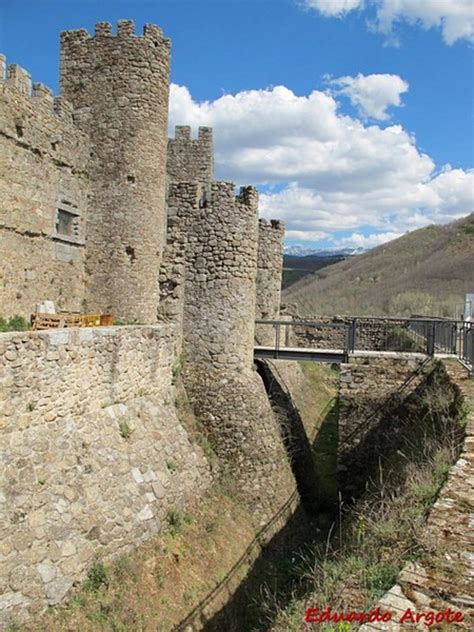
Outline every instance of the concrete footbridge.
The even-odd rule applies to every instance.
[[[254,350],[254,359],[273,359],[335,363],[345,363],[352,357],[374,357],[423,358],[427,357],[456,358],[474,375],[474,323],[454,320],[410,317],[405,319],[401,318],[345,317],[341,318],[314,320],[256,320],[256,344]]]

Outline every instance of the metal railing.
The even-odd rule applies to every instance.
[[[420,353],[430,356],[441,354],[456,356],[472,373],[474,369],[474,323],[453,320],[415,317],[403,318],[358,317],[344,317],[335,322],[321,321],[289,320],[256,320],[257,331],[263,331],[262,327],[273,328],[273,335],[264,337],[259,343],[273,349],[276,358],[279,352],[289,348],[305,350],[317,350],[347,355],[360,351]]]

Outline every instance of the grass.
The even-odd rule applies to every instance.
[[[341,538],[338,534],[307,556],[304,580],[309,589],[306,597],[295,600],[278,612],[272,631],[277,632],[298,631],[302,629],[303,613],[306,607],[325,607],[329,603],[334,611],[368,610],[395,584],[399,572],[408,560],[422,559],[427,553],[419,539],[426,517],[444,480],[439,473],[448,471],[449,463],[445,459],[447,453],[444,448],[438,448],[432,455],[428,463],[421,467],[411,464],[406,482],[401,488],[388,479],[375,489],[347,516]],[[339,629],[335,626],[327,629]],[[433,554],[430,550],[430,560]]]

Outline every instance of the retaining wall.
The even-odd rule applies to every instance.
[[[112,556],[136,545],[156,533],[165,525],[168,513],[205,490],[211,479],[208,465],[200,448],[192,442],[176,415],[172,373],[175,360],[175,339],[172,325],[58,330],[46,332],[0,334],[0,460],[2,464],[0,495],[0,557],[3,569],[0,579],[0,624],[6,624],[12,616],[19,620],[49,604],[57,604],[86,573],[96,555]]]

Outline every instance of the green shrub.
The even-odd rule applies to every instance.
[[[7,321],[4,317],[0,317],[0,332],[19,331],[24,331],[29,329],[30,325],[25,318],[17,314],[13,316]]]
[[[191,514],[177,510],[172,510],[168,512],[167,519],[170,527],[170,531],[173,537],[179,534],[184,524],[191,524],[193,520]]]
[[[102,561],[96,560],[91,567],[88,573],[87,579],[85,583],[85,590],[92,592],[96,592],[102,587],[108,587],[109,583],[109,575],[107,570]]]

